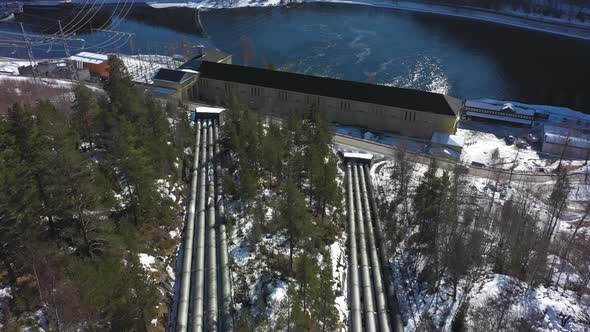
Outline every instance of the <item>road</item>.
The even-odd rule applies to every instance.
[[[485,168],[462,164],[458,162],[438,157],[409,150],[405,150],[408,160],[417,163],[429,165],[434,157],[439,168],[449,170],[453,170],[459,166],[464,166],[468,175],[478,177],[504,181],[511,180],[516,183],[529,183],[540,184],[553,183],[557,176],[553,174],[536,173],[512,172],[508,170]],[[387,158],[395,158],[400,148],[354,137],[336,133],[334,136],[334,143],[346,149],[365,151],[369,153],[381,155]],[[586,175],[579,173],[570,173],[569,176],[571,184],[578,183],[586,183],[587,179]]]

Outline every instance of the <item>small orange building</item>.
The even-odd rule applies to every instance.
[[[87,68],[91,74],[99,76],[106,79],[109,75],[109,71],[108,56],[106,55],[88,52],[81,52],[77,54],[70,57],[70,58],[75,64],[77,69]]]

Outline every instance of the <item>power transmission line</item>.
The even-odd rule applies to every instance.
[[[23,38],[27,44],[27,52],[32,71],[34,78],[36,81],[39,77],[33,52],[31,43],[28,40],[28,36],[27,38],[26,32],[22,23],[20,23],[21,30],[22,32]]]
[[[67,29],[78,17],[80,13],[84,12],[84,10],[86,6],[90,0],[85,0],[85,1],[82,7],[74,17],[74,18],[67,23],[63,28],[65,32],[65,33],[69,33]],[[74,26],[79,23],[82,22],[86,18],[88,14],[92,12],[92,9],[96,4],[98,0],[94,0],[94,2],[91,6],[86,12],[80,19],[78,23],[74,23],[73,27]],[[103,0],[101,4],[103,4],[105,0]]]
[[[28,43],[32,46],[49,46],[47,53],[52,52],[52,45],[61,41],[64,42],[64,51],[69,48],[65,39],[73,35],[80,27],[84,26],[83,19],[92,20],[100,10],[105,1],[103,0],[99,8],[95,10],[92,16],[88,17],[88,13],[81,17],[78,22],[74,23],[80,12],[70,20],[69,24],[63,25],[58,19],[59,34],[52,34],[49,38],[45,35],[29,35]],[[86,46],[86,40],[79,38],[70,40],[82,41],[82,47],[70,49],[76,51],[86,49],[93,49],[104,50],[110,47],[117,49],[125,45],[130,40],[130,36],[122,32],[117,32],[107,39],[94,45]],[[110,31],[121,23],[129,13],[134,4],[135,0],[130,1],[125,0],[119,12],[117,12],[121,1],[117,0],[117,3],[109,18],[103,23],[99,29],[103,29],[109,22],[115,21],[112,25]],[[15,38],[0,43],[0,47],[13,47],[15,43],[23,42]],[[0,32],[11,34],[15,36],[22,36],[22,34],[7,32]],[[89,1],[87,0],[81,8],[85,8]],[[66,26],[73,23],[67,32]],[[93,8],[97,0],[91,6],[89,11]],[[38,40],[31,40],[30,37],[37,39]],[[120,43],[123,38],[124,42]],[[114,17],[118,19],[116,22]],[[69,53],[69,49],[66,53]]]

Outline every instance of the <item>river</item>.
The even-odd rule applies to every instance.
[[[201,20],[207,35],[200,35],[196,26],[196,11],[186,8],[155,9],[144,5],[134,7],[125,19],[108,21],[108,15],[99,15],[78,32],[77,38],[84,38],[87,46],[103,43],[100,51],[134,53],[152,53],[169,54],[182,52],[179,42],[200,43],[234,54],[234,64],[247,61],[249,65],[273,64],[290,71],[439,92],[466,99],[485,98],[569,107],[590,114],[590,42],[550,34],[466,19],[357,5],[318,3],[309,3],[285,7],[222,9],[201,11]],[[27,10],[20,19],[32,24],[28,32],[36,34],[56,33],[56,26],[52,20],[63,14]],[[89,30],[98,26],[115,24],[117,30],[136,33],[131,43],[126,43],[128,37]],[[35,55],[39,57],[63,56],[63,48],[58,41],[53,45],[35,49]],[[0,51],[3,56],[26,56],[25,49],[4,47]],[[0,24],[0,30],[18,32],[18,25],[13,24]],[[40,24],[32,15],[45,16],[47,24]],[[69,45],[74,51],[81,47],[81,43],[72,41]]]

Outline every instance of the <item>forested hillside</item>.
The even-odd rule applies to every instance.
[[[185,107],[170,103],[164,106],[132,84],[119,58],[110,58],[111,75],[102,88],[80,86],[47,98],[35,95],[0,111],[0,330],[17,331],[24,329],[103,331],[156,331],[166,329],[172,302],[170,284],[163,281],[162,274],[173,275],[173,271],[146,270],[139,258],[142,253],[163,257],[164,264],[172,265],[177,246],[176,238],[184,216],[182,190],[170,194],[170,188],[181,188],[189,177],[195,136]],[[564,168],[560,168],[554,183],[528,183],[511,177],[507,182],[493,165],[487,178],[470,177],[461,165],[451,171],[439,170],[434,160],[430,166],[411,163],[402,150],[391,160],[377,162],[370,171],[378,197],[386,248],[403,317],[409,331],[586,331],[590,326],[590,183],[577,179],[575,183]],[[239,331],[341,331],[347,328],[347,258],[342,189],[342,170],[332,144],[332,130],[321,111],[292,112],[288,119],[269,119],[231,100],[222,127],[223,184],[229,244],[234,327]]]
[[[294,113],[287,122],[270,121],[234,102],[224,126],[224,145],[226,150],[228,171],[226,185],[231,200],[230,213],[233,221],[231,229],[234,300],[237,308],[236,327],[241,331],[270,331],[291,329],[301,331],[314,330],[335,331],[343,327],[336,305],[337,287],[333,273],[330,247],[342,235],[344,228],[342,217],[342,194],[337,166],[338,159],[331,149],[331,131],[322,113],[314,112],[307,114]]]
[[[127,76],[126,70],[118,58],[110,58],[111,76],[104,85],[105,95],[82,85],[75,88],[72,103],[57,103],[47,100],[35,101],[35,95],[10,107],[0,121],[0,284],[5,291],[1,313],[4,331],[18,331],[24,327],[40,327],[51,330],[121,331],[150,329],[152,319],[163,316],[168,309],[157,305],[164,301],[157,279],[147,273],[139,262],[138,253],[146,251],[153,255],[169,255],[174,253],[175,245],[168,233],[182,222],[182,211],[173,200],[161,193],[158,180],[162,179],[170,183],[182,183],[186,162],[184,149],[192,144],[193,135],[185,112],[179,113],[175,104],[164,108],[156,101],[138,92]],[[61,100],[70,100],[71,93],[67,92]]]
[[[392,257],[402,310],[410,330],[427,331],[449,330],[454,331],[584,331],[590,327],[590,252],[588,227],[590,201],[581,209],[571,209],[572,194],[587,189],[587,184],[571,182],[565,170],[561,170],[554,184],[543,186],[516,181],[504,181],[492,170],[490,180],[467,176],[464,168],[458,167],[452,172],[438,170],[435,161],[428,167],[409,162],[402,151],[394,162],[377,165],[378,182],[381,186],[382,210],[387,235],[389,253]]]

